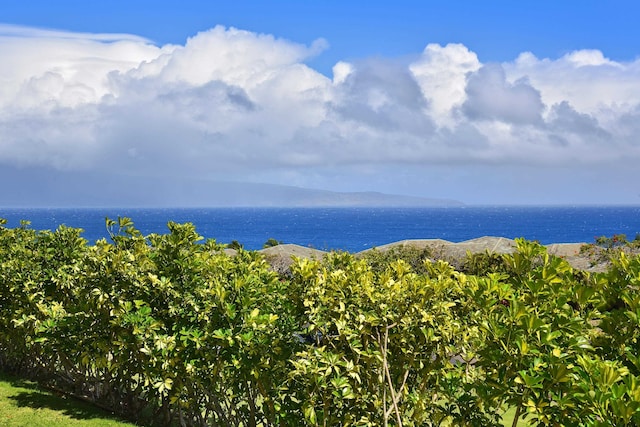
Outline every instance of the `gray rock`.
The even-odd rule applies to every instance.
[[[321,260],[326,253],[326,252],[315,249],[293,244],[281,244],[275,246],[263,249],[257,252],[262,253],[275,271],[281,274],[288,274],[294,257],[302,258],[315,259]]]

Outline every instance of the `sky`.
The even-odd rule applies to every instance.
[[[36,205],[47,188],[60,192],[61,204],[84,204],[89,193],[93,204],[144,204],[144,190],[206,188],[209,183],[230,182],[266,183],[345,192],[372,191],[423,197],[454,199],[469,204],[577,205],[640,204],[640,27],[636,23],[640,5],[633,1],[396,1],[392,2],[296,1],[84,1],[4,0],[0,14],[0,173],[4,188],[0,204]],[[192,190],[184,204],[212,203]]]

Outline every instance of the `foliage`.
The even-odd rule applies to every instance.
[[[263,244],[263,248],[265,248],[274,247],[282,244],[282,242],[277,240],[274,238],[270,238]]]
[[[422,247],[411,245],[399,245],[386,249],[374,248],[363,253],[360,257],[364,258],[374,271],[381,272],[388,268],[391,263],[398,260],[402,260],[408,264],[416,273],[425,273],[424,261],[433,257],[433,250],[428,246]]]
[[[25,227],[0,230],[2,302],[0,344],[5,365],[28,372],[40,372],[125,413],[140,414],[147,410],[158,423],[166,425],[170,423],[244,425],[275,422],[280,412],[275,406],[280,379],[286,375],[288,357],[298,343],[289,332],[291,311],[280,280],[256,253],[241,251],[234,257],[228,257],[214,241],[196,244],[200,239],[192,225],[169,223],[170,234],[142,237],[127,218],[120,218],[113,236],[114,245],[102,240],[90,247],[78,236],[79,230],[61,228],[55,232],[36,232]]]
[[[638,233],[632,241],[627,240],[626,234],[615,234],[611,237],[604,236],[596,237],[594,243],[586,244],[581,247],[580,252],[590,258],[592,266],[601,263],[610,263],[612,259],[617,258],[621,252],[640,253],[640,233]]]
[[[228,245],[227,243],[227,248],[239,251],[244,249],[244,245],[239,242],[236,240],[232,240]]]
[[[606,248],[611,248],[624,245],[629,243],[625,234],[616,234],[611,237],[603,236],[597,237],[595,241],[598,246]]]
[[[78,229],[62,227],[55,231],[34,231],[26,222],[11,230],[0,223],[0,362],[3,367],[91,398],[124,414],[162,425],[227,425],[231,426],[364,425],[484,426],[501,425],[505,409],[510,408],[513,426],[524,419],[532,425],[601,426],[640,425],[640,257],[615,252],[608,272],[592,274],[575,270],[564,260],[549,255],[542,246],[519,239],[514,254],[469,256],[461,273],[445,262],[430,262],[428,252],[414,248],[385,252],[373,251],[361,258],[345,253],[332,253],[323,261],[296,259],[290,277],[278,276],[259,253],[238,249],[232,257],[214,240],[203,241],[192,224],[168,223],[168,234],[142,236],[129,219],[107,220],[112,242],[101,240],[89,246]]]
[[[506,273],[507,268],[503,254],[492,252],[487,250],[483,252],[474,253],[468,252],[462,265],[460,270],[465,273],[478,276],[484,276],[493,273]]]
[[[290,375],[303,396],[308,396],[304,409],[306,421],[313,425],[373,425],[402,424],[437,425],[454,419],[459,426],[465,419],[464,414],[453,412],[452,407],[459,409],[459,396],[451,391],[449,382],[463,382],[464,371],[451,362],[452,355],[465,351],[467,334],[459,320],[466,315],[462,293],[454,271],[445,263],[432,264],[427,261],[424,266],[429,275],[417,275],[405,260],[394,261],[383,271],[375,271],[364,259],[358,260],[349,254],[333,254],[322,264],[316,261],[302,260],[294,268],[294,280],[302,284],[304,291],[305,318],[309,321],[308,334],[316,339],[314,345],[297,354],[293,361],[294,369]]]
[[[482,395],[490,391],[489,403],[517,407],[516,419],[521,415],[530,418],[537,425],[548,425],[558,421],[563,425],[583,425],[584,421],[576,400],[575,378],[580,374],[577,359],[591,349],[592,323],[598,313],[591,308],[593,294],[583,280],[563,259],[548,256],[542,246],[518,240],[518,250],[513,254],[503,255],[503,266],[510,274],[490,274],[484,277],[471,277],[467,290],[476,307],[473,322],[480,331],[483,341],[477,348],[478,364],[485,386],[477,391]]]

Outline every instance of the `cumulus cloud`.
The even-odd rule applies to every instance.
[[[195,35],[181,45],[158,46],[134,35],[86,34],[0,25],[0,164],[51,168],[70,171],[89,170],[144,176],[186,176],[202,178],[259,179],[318,186],[331,181],[330,175],[356,169],[362,176],[401,167],[430,168],[517,164],[546,167],[639,160],[640,86],[640,61],[614,62],[597,50],[576,51],[556,59],[540,59],[528,52],[502,64],[483,64],[476,54],[462,44],[429,45],[409,63],[397,59],[379,58],[337,62],[330,78],[305,65],[305,61],[329,46],[321,39],[309,46],[263,34],[219,26]]]
[[[440,124],[451,124],[450,118],[451,112],[465,101],[466,95],[467,76],[471,73],[477,71],[481,66],[476,54],[470,51],[463,44],[449,44],[445,46],[430,43],[424,50],[420,58],[408,66],[421,88],[423,96],[430,102],[430,115]]]
[[[54,106],[73,107],[83,104],[99,102],[102,97],[111,93],[108,76],[112,73],[125,72],[138,67],[143,63],[157,58],[162,52],[167,53],[174,49],[170,46],[159,48],[140,38],[123,35],[90,35],[23,28],[21,31],[8,31],[5,25],[0,30],[0,56],[4,62],[0,70],[0,108],[18,109],[49,108]]]
[[[640,88],[637,84],[640,73],[640,60],[623,63],[607,59],[602,52],[591,50],[584,50],[569,53],[558,59],[539,59],[529,52],[522,53],[515,61],[503,64],[508,80],[517,80],[524,77],[539,91],[543,102],[548,106],[567,101],[579,111],[604,118],[610,109],[613,114],[634,109],[640,96]]]

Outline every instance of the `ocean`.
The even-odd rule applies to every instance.
[[[105,225],[105,218],[129,217],[143,234],[168,232],[167,221],[192,222],[200,235],[224,244],[236,240],[247,249],[260,249],[268,239],[273,238],[284,243],[291,243],[323,250],[343,250],[354,252],[406,239],[442,239],[457,242],[484,236],[497,236],[511,238],[522,237],[544,243],[594,242],[595,237],[625,234],[630,241],[640,232],[640,207],[520,207],[486,206],[481,207],[425,208],[140,208],[0,208],[0,218],[7,218],[9,227],[19,226],[20,220],[29,220],[33,229],[54,229],[61,225],[84,229],[83,237],[91,242],[108,237]]]

